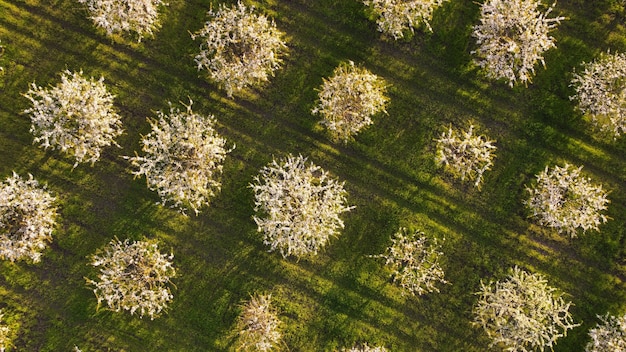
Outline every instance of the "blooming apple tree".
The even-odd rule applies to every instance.
[[[159,26],[159,7],[167,5],[166,1],[160,0],[78,0],[79,3],[86,4],[90,13],[90,17],[96,26],[104,29],[109,36],[115,33],[126,32],[136,32],[140,41],[144,35],[153,35],[153,33]]]
[[[622,53],[611,54],[607,53],[591,63],[584,63],[584,70],[582,74],[574,73],[572,84],[576,90],[576,94],[570,98],[578,101],[578,108],[604,130],[608,131],[616,137],[626,132],[626,54]]]
[[[442,5],[446,0],[363,0],[364,4],[372,8],[377,17],[377,23],[379,31],[393,36],[396,40],[404,37],[405,31],[409,30],[413,31],[423,23],[431,32],[432,29],[429,22],[432,18],[434,10]]]
[[[598,324],[588,332],[591,339],[585,347],[585,352],[603,352],[607,351],[616,352],[626,352],[626,315],[620,316],[621,317],[609,316],[608,313],[605,317],[601,316],[597,317],[603,322]]]
[[[364,68],[358,67],[352,61],[339,66],[335,69],[331,78],[324,80],[319,92],[319,101],[312,111],[315,114],[320,114],[323,118],[322,122],[328,129],[333,139],[346,142],[363,128],[373,123],[371,117],[380,112],[385,112],[385,107],[388,101],[386,95],[386,86],[385,81]]]
[[[601,212],[606,209],[609,202],[607,198],[607,192],[603,190],[601,185],[592,184],[590,179],[581,175],[582,167],[575,168],[567,163],[564,167],[556,166],[550,171],[547,166],[544,171],[539,174],[535,185],[525,188],[530,197],[524,202],[541,225],[555,228],[559,233],[569,234],[572,238],[577,236],[578,229],[585,231],[592,229],[597,231],[600,224],[605,222],[609,219]]]
[[[93,291],[97,298],[99,307],[103,301],[113,311],[127,310],[132,315],[137,312],[141,318],[146,314],[152,319],[158,316],[167,306],[173,297],[168,286],[176,273],[172,262],[173,254],[163,254],[159,251],[157,242],[153,240],[130,241],[128,240],[122,241],[115,239],[92,257],[91,265],[98,268],[100,272],[97,280],[86,279],[88,284],[94,286]]]
[[[152,128],[151,132],[142,138],[144,156],[128,157],[135,170],[131,172],[136,176],[146,176],[147,185],[152,190],[156,190],[164,203],[171,202],[172,206],[184,212],[185,208],[191,208],[197,215],[202,206],[209,204],[211,198],[215,196],[221,189],[220,177],[226,155],[230,150],[225,147],[227,141],[219,135],[215,129],[215,119],[212,115],[204,116],[192,112],[191,101],[185,112],[171,106],[169,115],[160,111],[157,112],[158,120],[148,120]]]
[[[114,139],[122,133],[121,121],[113,106],[114,96],[108,93],[102,77],[98,80],[84,78],[82,71],[73,73],[66,69],[61,75],[61,84],[45,89],[32,83],[31,87],[25,95],[34,106],[24,111],[30,115],[32,124],[30,130],[35,136],[34,141],[46,149],[50,147],[68,153],[73,154],[76,159],[74,166],[81,162],[96,162],[100,157],[102,148],[115,143]]]
[[[0,184],[0,258],[12,261],[28,259],[35,263],[40,261],[42,252],[46,247],[47,242],[51,241],[56,221],[57,209],[54,204],[55,200],[30,174],[26,181],[15,173]]]
[[[569,310],[571,302],[565,302],[561,296],[555,293],[556,289],[548,285],[546,280],[540,274],[531,274],[515,266],[505,280],[490,283],[486,285],[481,282],[481,291],[477,293],[480,297],[473,311],[475,315],[474,324],[483,328],[492,341],[491,347],[498,347],[505,351],[520,352],[543,350],[546,346],[552,348],[559,338],[566,335],[567,331],[577,326],[574,322]]]
[[[274,22],[269,20],[266,16],[253,13],[254,8],[245,6],[241,1],[235,7],[227,7],[222,4],[217,11],[209,11],[210,21],[206,22],[205,26],[192,36],[194,40],[198,37],[201,41],[200,51],[195,58],[198,70],[206,69],[210,78],[222,86],[229,96],[245,87],[266,81],[273,72],[279,68],[282,62],[281,56],[286,48],[284,38],[284,33],[277,29]]]
[[[507,80],[511,88],[518,80],[526,84],[531,81],[534,74],[534,66],[538,60],[545,66],[543,53],[551,48],[556,47],[554,38],[549,36],[549,32],[557,26],[564,17],[549,18],[548,16],[553,9],[553,4],[544,13],[539,10],[540,0],[487,0],[481,6],[481,23],[474,27],[473,35],[477,40],[478,48],[473,52],[477,57],[476,64],[485,69],[489,78]]]
[[[264,295],[254,294],[250,300],[243,305],[241,314],[238,318],[236,325],[236,329],[238,336],[236,343],[237,350],[248,351],[258,351],[262,352],[276,349],[281,340],[282,336],[280,329],[280,323],[277,310],[272,306],[271,295]]]
[[[250,185],[255,194],[255,213],[254,220],[258,227],[258,231],[263,233],[265,244],[271,247],[270,251],[278,249],[284,257],[292,255],[298,258],[309,255],[315,255],[328,241],[331,236],[336,236],[340,228],[345,226],[339,214],[349,211],[353,208],[346,205],[346,192],[343,184],[331,178],[327,172],[312,163],[307,164],[305,157],[288,155],[285,159],[279,160],[274,159],[270,164],[264,167],[254,179],[254,183]]]
[[[454,175],[463,181],[467,180],[474,181],[474,186],[479,187],[482,181],[484,172],[492,166],[496,148],[491,140],[484,136],[474,134],[474,126],[472,124],[467,131],[454,131],[451,126],[447,132],[442,133],[441,137],[437,141],[436,161],[438,165],[443,165]]]
[[[401,287],[407,292],[413,295],[420,295],[432,292],[440,292],[436,285],[439,283],[446,283],[444,276],[444,272],[439,262],[443,254],[439,250],[439,246],[435,238],[429,239],[420,231],[410,232],[405,228],[401,228],[394,236],[392,240],[392,245],[388,247],[385,253],[375,256],[386,259],[385,265],[390,270],[393,281]]]

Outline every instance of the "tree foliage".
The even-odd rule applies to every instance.
[[[534,74],[534,66],[538,60],[545,66],[543,53],[551,48],[556,47],[554,38],[549,36],[549,32],[557,26],[564,17],[547,18],[555,5],[550,6],[544,13],[539,10],[540,0],[486,0],[481,7],[481,23],[474,27],[473,35],[477,40],[478,48],[473,52],[477,57],[476,63],[486,70],[487,76],[494,79],[505,79],[512,87],[518,80],[526,84],[531,81]]]
[[[591,339],[585,347],[585,352],[604,352],[608,351],[615,352],[626,352],[626,315],[618,317],[607,315],[605,316],[597,316],[602,321],[596,325],[597,326],[589,331],[589,335]]]
[[[526,204],[540,224],[556,229],[560,233],[567,234],[575,238],[579,229],[586,231],[592,229],[597,231],[600,224],[609,219],[600,212],[607,209],[608,200],[607,193],[603,190],[601,185],[592,184],[590,179],[581,175],[582,166],[577,168],[567,164],[563,167],[556,166],[550,171],[547,166],[537,177],[536,184],[525,189],[529,194]]]
[[[387,102],[385,81],[364,68],[358,67],[352,61],[342,64],[335,69],[331,78],[324,80],[319,92],[319,101],[312,111],[315,114],[319,114],[323,117],[322,124],[326,126],[334,140],[346,142],[363,128],[373,123],[371,117],[380,112],[384,112]]]
[[[157,242],[153,240],[131,241],[127,240],[123,241],[115,239],[92,257],[91,265],[98,268],[100,272],[97,281],[86,279],[88,284],[94,286],[93,291],[98,299],[98,307],[103,302],[107,303],[108,308],[117,312],[123,310],[129,311],[131,315],[138,313],[140,317],[147,315],[152,319],[158,316],[167,306],[173,297],[168,286],[176,273],[172,262],[173,254],[163,254],[159,251]]]
[[[439,246],[436,238],[429,239],[420,231],[410,232],[405,228],[400,228],[392,240],[392,245],[388,247],[385,253],[375,256],[386,259],[385,265],[391,271],[393,281],[401,287],[407,292],[413,295],[420,295],[432,292],[440,292],[436,285],[439,283],[446,283],[444,276],[444,272],[439,262],[444,253],[439,251]]]
[[[0,184],[0,258],[12,261],[28,259],[35,263],[40,261],[42,252],[46,247],[47,242],[51,241],[56,221],[57,209],[54,204],[55,200],[43,187],[39,187],[38,183],[31,174],[26,181],[14,172],[13,175]]]
[[[409,30],[412,32],[422,24],[432,31],[432,29],[429,22],[432,18],[434,10],[442,5],[446,0],[363,0],[364,4],[372,8],[374,13],[377,17],[377,23],[379,31],[393,36],[396,40],[404,37],[406,31]]]
[[[236,343],[237,350],[250,351],[258,351],[262,352],[276,349],[281,340],[282,336],[280,329],[281,322],[278,317],[278,311],[272,306],[271,295],[264,295],[254,294],[251,299],[242,306],[242,311],[236,323],[236,329],[238,336]]]
[[[192,112],[192,101],[184,112],[171,106],[169,115],[160,111],[157,112],[158,120],[148,120],[152,128],[151,132],[142,138],[144,156],[137,156],[128,158],[135,169],[132,173],[136,176],[145,176],[149,189],[157,191],[164,204],[171,201],[173,206],[183,211],[190,207],[197,215],[203,205],[208,205],[210,201],[221,189],[220,177],[226,155],[231,151],[225,148],[226,140],[220,136],[215,129],[215,118],[211,115],[205,117]]]
[[[569,310],[571,302],[565,302],[560,295],[555,294],[556,289],[548,285],[546,280],[540,274],[531,274],[515,266],[504,281],[491,282],[486,285],[481,282],[481,291],[477,293],[480,297],[474,309],[475,318],[474,324],[483,328],[487,334],[492,340],[491,347],[499,347],[506,351],[514,352],[544,350],[546,346],[552,348],[558,338],[565,336],[568,330],[577,326],[574,322]]]
[[[195,61],[199,70],[206,69],[210,78],[222,86],[229,96],[245,87],[267,81],[269,75],[279,68],[282,62],[281,56],[286,48],[284,38],[284,33],[277,29],[274,22],[269,20],[266,16],[253,13],[254,7],[247,7],[240,1],[235,7],[226,7],[223,3],[217,11],[209,10],[210,21],[206,22],[204,27],[191,36],[194,40],[199,37],[201,41],[199,54],[195,55]]]
[[[144,35],[153,35],[153,32],[160,26],[158,8],[168,4],[162,0],[78,0],[79,3],[86,4],[90,13],[90,17],[96,26],[104,29],[109,36],[115,33],[126,32],[134,32],[138,34],[138,38],[140,41]]]
[[[474,135],[474,126],[472,124],[467,131],[454,131],[451,126],[447,132],[442,133],[441,137],[437,141],[436,161],[438,165],[443,165],[454,175],[463,181],[467,180],[474,181],[474,186],[479,187],[482,181],[484,172],[492,166],[496,148],[491,140],[484,136]]]
[[[66,69],[61,75],[61,83],[47,89],[42,88],[33,83],[25,96],[32,102],[33,107],[24,111],[30,115],[32,124],[30,130],[35,135],[34,141],[46,149],[50,147],[73,155],[76,159],[74,166],[82,162],[96,162],[100,157],[102,148],[115,143],[114,139],[122,133],[120,117],[115,111],[113,104],[114,96],[108,93],[102,77],[98,80],[84,78],[82,71],[73,73]]]
[[[609,132],[616,137],[626,132],[626,54],[621,53],[609,54],[602,54],[597,60],[583,64],[584,70],[582,74],[574,73],[572,84],[576,90],[576,94],[570,98],[577,100],[579,109],[604,130]]]
[[[298,258],[309,255],[315,255],[327,242],[330,237],[338,234],[339,229],[345,226],[339,215],[353,208],[346,205],[346,193],[343,184],[331,178],[327,172],[312,163],[307,164],[305,157],[289,155],[280,161],[273,159],[271,163],[260,170],[260,174],[254,178],[255,183],[250,185],[255,194],[255,213],[254,220],[258,227],[258,231],[263,233],[265,244],[270,246],[272,251],[278,249],[284,257],[292,255]]]

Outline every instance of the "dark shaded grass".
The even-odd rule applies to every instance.
[[[471,26],[478,21],[478,5],[454,0],[438,10],[433,21],[434,34],[417,32],[410,40],[395,42],[379,35],[358,1],[257,1],[256,6],[271,14],[289,39],[289,54],[282,69],[261,89],[252,89],[229,101],[216,85],[205,81],[192,64],[196,46],[187,32],[200,29],[211,1],[171,1],[156,37],[136,43],[125,38],[107,38],[85,18],[85,11],[73,1],[0,1],[0,38],[7,47],[8,68],[0,97],[0,174],[31,172],[59,196],[60,228],[41,265],[2,263],[2,300],[22,323],[16,345],[21,350],[69,350],[75,343],[84,350],[171,351],[228,350],[232,345],[231,327],[238,313],[238,305],[253,292],[271,292],[282,312],[287,349],[294,351],[332,350],[361,341],[384,345],[395,351],[484,351],[488,343],[481,331],[470,326],[471,312],[481,280],[501,278],[514,263],[544,274],[573,301],[575,318],[584,324],[559,341],[556,351],[580,351],[597,314],[622,312],[625,300],[623,281],[626,143],[598,138],[569,103],[571,69],[609,48],[624,49],[618,15],[611,17],[610,1],[560,1],[557,9],[569,18],[555,33],[560,48],[545,55],[548,69],[538,68],[534,84],[527,88],[487,82],[471,62]],[[187,98],[194,100],[194,110],[217,115],[220,133],[237,146],[225,164],[223,191],[199,217],[184,217],[157,204],[158,196],[146,189],[144,179],[133,180],[122,157],[139,150],[140,134],[149,132],[145,117]],[[253,202],[248,184],[264,164],[288,153],[301,153],[345,181],[355,210],[345,216],[346,228],[318,257],[297,262],[265,251],[251,219]],[[28,118],[20,112],[29,106],[22,94],[34,80],[40,85],[56,84],[59,72],[67,68],[105,77],[123,117],[126,133],[118,141],[122,148],[109,147],[98,164],[71,169],[72,161],[59,153],[32,146]],[[83,279],[97,274],[87,265],[89,255],[116,236],[122,238],[158,237],[164,250],[172,250],[180,273],[169,313],[153,321],[96,309],[96,301]],[[546,164],[567,162],[585,165],[585,172],[611,189],[610,223],[576,240],[564,240],[530,223],[521,204],[523,189]],[[388,80],[391,100],[388,112],[346,146],[331,143],[311,113],[320,83],[340,63],[350,59]],[[417,298],[405,297],[392,285],[379,259],[368,257],[383,252],[398,226],[416,227],[444,240],[446,284],[439,293]],[[469,118],[497,142],[498,156],[481,192],[450,178],[434,167],[433,140],[449,125],[464,127]]]

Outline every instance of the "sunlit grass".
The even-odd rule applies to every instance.
[[[484,351],[489,343],[480,330],[471,326],[471,312],[481,280],[500,279],[514,264],[543,274],[574,302],[574,320],[584,323],[558,342],[555,351],[580,351],[597,314],[622,313],[626,308],[624,250],[626,203],[626,137],[613,141],[599,138],[569,101],[571,70],[606,49],[626,50],[626,35],[610,0],[558,2],[555,12],[568,17],[555,33],[558,49],[546,53],[547,68],[539,67],[533,85],[513,88],[489,81],[471,61],[471,28],[479,16],[479,5],[470,1],[450,1],[434,14],[432,34],[417,31],[412,38],[398,42],[383,37],[365,14],[362,2],[351,0],[250,1],[276,19],[277,26],[287,33],[289,52],[282,69],[261,88],[247,91],[230,99],[196,68],[192,58],[199,46],[188,36],[206,21],[206,10],[219,4],[208,0],[174,1],[164,11],[163,27],[140,43],[119,37],[108,38],[86,18],[86,11],[73,0],[0,0],[0,39],[6,50],[1,62],[6,71],[0,79],[0,176],[30,172],[60,198],[59,228],[39,265],[0,263],[0,306],[20,324],[16,350],[70,351],[75,344],[85,351],[229,351],[234,340],[231,331],[241,304],[254,292],[271,293],[284,323],[285,345],[292,351],[329,351],[361,342],[385,346],[393,351]],[[157,194],[147,189],[144,178],[133,179],[122,156],[140,151],[139,138],[150,130],[145,118],[175,102],[194,100],[194,111],[215,115],[219,132],[236,148],[225,161],[221,192],[200,215],[186,217],[160,204]],[[255,174],[273,158],[301,153],[347,184],[348,202],[357,208],[343,217],[347,227],[315,258],[295,261],[267,251],[253,221],[253,193],[248,186]],[[123,119],[125,132],[118,141],[122,148],[108,147],[99,163],[72,168],[72,160],[58,152],[45,151],[32,144],[24,94],[31,82],[41,85],[56,84],[63,69],[80,70],[93,77],[103,75]],[[93,275],[87,257],[113,238],[159,238],[162,248],[172,251],[180,276],[175,279],[174,299],[167,314],[153,321],[96,308],[96,299],[83,279]],[[523,206],[524,189],[545,166],[562,162],[584,165],[584,173],[610,190],[609,221],[598,234],[591,232],[571,241],[533,224]],[[338,64],[350,59],[390,82],[388,115],[380,116],[348,145],[332,143],[312,112],[319,86]],[[380,260],[368,256],[382,253],[399,226],[418,228],[435,237],[445,239],[442,247],[447,284],[437,293],[416,298],[405,296],[390,281]],[[480,191],[448,176],[434,164],[434,141],[448,125],[461,126],[471,120],[496,142],[498,156]]]

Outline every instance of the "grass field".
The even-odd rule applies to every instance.
[[[85,9],[74,0],[0,0],[0,39],[7,50],[0,61],[6,72],[0,79],[0,177],[4,179],[13,172],[31,173],[57,196],[60,209],[59,226],[41,264],[0,262],[0,306],[17,331],[14,343],[17,351],[69,351],[76,344],[84,351],[222,351],[233,347],[231,330],[241,302],[254,292],[271,293],[281,313],[286,351],[331,351],[360,341],[385,346],[392,351],[485,351],[489,343],[482,331],[470,324],[480,280],[501,279],[514,264],[542,274],[572,301],[575,321],[583,324],[558,341],[555,351],[581,351],[598,314],[626,312],[626,137],[614,141],[598,135],[569,102],[571,70],[606,50],[626,52],[625,12],[618,0],[560,0],[554,13],[568,17],[554,32],[558,48],[546,54],[547,70],[538,67],[534,83],[527,88],[489,82],[471,62],[471,26],[478,22],[479,5],[469,0],[451,0],[435,13],[432,33],[417,32],[412,38],[395,42],[382,37],[358,0],[266,0],[253,3],[272,17],[288,37],[289,54],[281,70],[261,89],[248,91],[232,99],[197,72],[193,60],[197,46],[188,35],[203,26],[207,10],[221,1],[199,0],[171,0],[162,13],[163,25],[156,35],[139,43],[123,38],[108,38],[89,21]],[[157,195],[146,188],[144,179],[133,179],[124,156],[139,150],[140,135],[148,132],[147,117],[189,97],[194,101],[194,111],[215,114],[221,134],[237,146],[225,162],[222,192],[200,216],[185,217],[157,204]],[[253,221],[253,194],[248,185],[261,167],[285,153],[302,154],[346,182],[350,204],[357,208],[344,217],[346,228],[317,258],[297,262],[266,251]],[[108,148],[99,163],[72,168],[73,161],[58,152],[45,151],[33,145],[29,118],[22,113],[29,103],[22,95],[33,81],[40,85],[56,84],[63,69],[82,70],[88,75],[104,77],[122,117],[126,132],[118,141],[122,148]],[[173,303],[166,315],[152,321],[96,308],[96,299],[84,280],[97,274],[87,263],[90,254],[114,238],[159,238],[164,249],[173,251],[178,272]],[[584,172],[610,191],[609,222],[596,231],[568,241],[531,223],[522,205],[524,189],[545,166],[565,162],[584,166]],[[342,61],[353,60],[390,82],[388,113],[346,146],[331,143],[310,112],[323,79]],[[389,281],[380,260],[367,256],[384,252],[398,226],[419,228],[444,240],[446,284],[439,293],[416,298],[404,296]],[[497,142],[497,158],[480,192],[450,178],[435,167],[433,141],[448,125],[463,126],[470,119]]]

